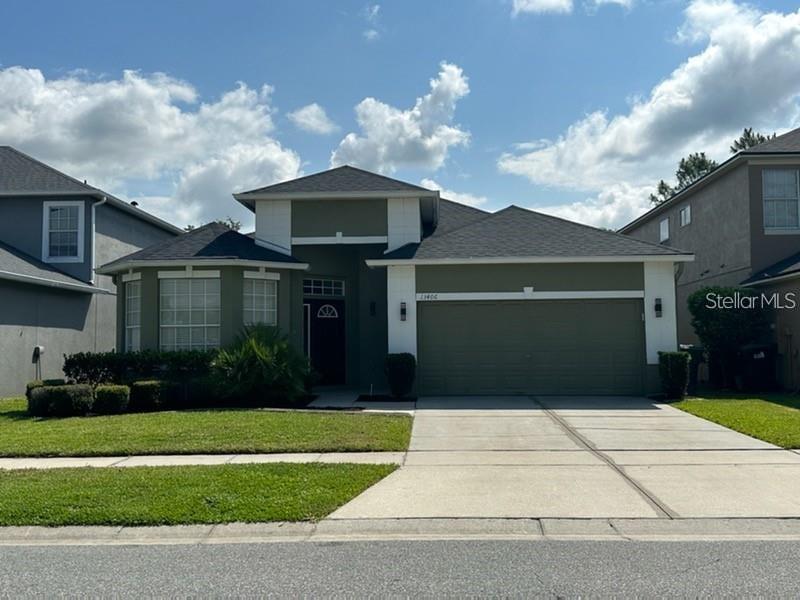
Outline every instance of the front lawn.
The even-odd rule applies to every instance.
[[[766,394],[755,396],[739,396],[719,398],[689,398],[673,405],[677,408],[751,436],[785,448],[800,448],[800,397],[786,394]]]
[[[242,409],[174,411],[56,419],[41,419],[28,416],[24,398],[0,400],[0,456],[105,456],[147,454],[210,454],[377,451],[404,451],[408,446],[411,429],[411,417],[404,415],[388,415]]]
[[[234,522],[303,521],[321,519],[393,471],[396,467],[388,465],[319,464],[279,464],[247,465],[112,468],[71,468],[47,470],[21,470],[0,472],[0,525],[34,525],[51,526],[84,525],[141,526],[150,525],[212,524]]]

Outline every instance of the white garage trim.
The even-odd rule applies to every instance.
[[[452,301],[520,300],[568,300],[591,299],[628,299],[645,298],[645,292],[640,290],[566,291],[548,291],[538,292],[525,290],[521,292],[458,292],[454,293],[444,292],[429,292],[416,294],[416,300],[421,302]]]
[[[388,353],[410,353],[417,356],[417,318],[416,295],[416,275],[414,266],[390,266],[387,270],[387,307]],[[401,311],[405,303],[405,320],[402,320]]]
[[[647,363],[653,365],[658,364],[658,351],[677,351],[677,324],[676,320],[677,312],[675,288],[675,271],[672,263],[661,263],[645,262],[644,270],[645,297],[644,301],[645,331]],[[661,302],[661,317],[656,316],[655,305],[658,298]]]

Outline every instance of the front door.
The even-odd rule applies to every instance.
[[[307,350],[313,368],[320,376],[319,385],[340,385],[345,383],[345,302],[341,299],[325,298],[323,299],[305,299],[305,337]]]

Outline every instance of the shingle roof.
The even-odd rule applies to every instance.
[[[257,245],[253,238],[235,231],[223,224],[213,222],[173,238],[163,241],[101,266],[103,272],[111,270],[116,266],[132,262],[152,262],[199,260],[248,260],[264,262],[277,262],[291,264],[303,264],[294,257]]]
[[[431,190],[347,165],[325,171],[241,193],[236,195],[259,194],[318,193],[343,192],[372,192],[403,191],[424,192],[433,193]]]
[[[511,206],[468,225],[453,229],[443,234],[430,236],[418,244],[410,244],[385,255],[384,259],[445,259],[535,257],[582,257],[605,256],[614,257],[689,254],[663,245],[647,243],[630,237],[598,229],[518,207]]]
[[[69,275],[42,261],[7,244],[0,242],[0,278],[8,278],[47,285],[53,285],[91,292],[100,291],[95,286]]]
[[[10,146],[0,146],[0,188],[0,192],[63,192],[78,193],[82,192],[91,193],[96,191],[94,188],[62,173],[21,152]]]
[[[744,285],[749,285],[761,283],[767,283],[771,280],[780,277],[800,273],[800,252],[786,258],[756,273],[741,283]]]
[[[781,135],[773,139],[744,150],[741,154],[760,154],[783,153],[800,153],[800,127]]]
[[[442,198],[439,203],[439,215],[438,224],[433,235],[442,235],[454,229],[468,225],[491,216],[489,212],[473,207]]]

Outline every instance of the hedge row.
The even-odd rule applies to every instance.
[[[207,374],[218,351],[162,351],[144,350],[133,352],[83,352],[65,356],[64,372],[68,380],[96,386],[102,383],[128,384],[134,381],[144,379],[166,379],[178,381],[185,381]]]
[[[42,417],[55,417],[84,416],[91,413],[104,415],[119,414],[126,412],[144,412],[160,410],[178,405],[180,401],[179,384],[157,380],[136,381],[129,385],[106,384],[93,387],[87,384],[64,384],[63,380],[32,381],[27,387],[28,413],[33,416]]]

